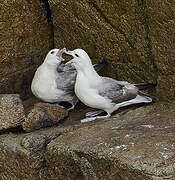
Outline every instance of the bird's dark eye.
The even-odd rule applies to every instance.
[[[75,56],[78,57],[79,57],[79,55],[75,53]]]
[[[51,54],[54,54],[56,52],[52,51]]]

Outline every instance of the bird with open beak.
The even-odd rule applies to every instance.
[[[32,92],[36,97],[45,102],[52,103],[54,103],[58,105],[63,102],[68,102],[72,106],[69,106],[68,110],[73,109],[78,100],[73,90],[74,88],[74,84],[70,84],[74,81],[76,75],[76,71],[74,69],[74,72],[69,71],[65,71],[65,65],[61,65],[64,60],[62,57],[62,55],[65,51],[67,49],[63,48],[65,49],[53,49],[48,52],[44,61],[38,68],[35,73],[34,77],[32,81],[31,88]],[[59,71],[57,69],[59,68]],[[61,67],[60,69],[59,66]]]
[[[65,53],[67,49],[63,48],[65,49],[53,49],[48,52],[44,61],[38,68],[35,73],[31,86],[32,93],[38,98],[45,102],[52,103],[63,106],[66,106],[67,110],[75,109],[74,108],[75,106],[78,101],[78,99],[75,94],[74,91],[74,86],[77,73],[75,67],[71,65],[66,65],[63,63],[61,63],[65,60],[62,58],[63,53]],[[99,71],[106,65],[106,62],[102,62],[93,65],[96,70]]]
[[[74,58],[65,64],[73,64],[77,71],[77,75],[75,85],[75,93],[78,98],[86,105],[93,108],[100,109],[99,111],[91,112],[86,113],[86,118],[80,121],[83,122],[87,122],[92,121],[99,118],[109,118],[114,111],[118,110],[118,108],[126,106],[133,104],[144,103],[148,103],[152,102],[152,98],[147,94],[141,91],[140,87],[145,88],[149,87],[153,84],[149,83],[139,84],[131,84],[126,81],[118,81],[112,78],[99,76],[92,65],[91,60],[89,56],[84,50],[80,49],[76,49],[72,51],[66,51],[67,54]],[[106,112],[106,115],[100,116],[101,112]]]

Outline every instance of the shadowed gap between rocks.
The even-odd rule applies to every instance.
[[[47,21],[51,28],[51,37],[50,37],[52,40],[52,48],[54,48],[55,47],[54,42],[54,30],[52,18],[52,15],[50,7],[48,0],[40,0],[41,6],[45,11],[47,13],[45,15],[47,19]]]
[[[24,133],[24,131],[22,125],[19,125],[19,126],[11,128],[4,130],[0,130],[0,135],[4,134],[13,133]]]

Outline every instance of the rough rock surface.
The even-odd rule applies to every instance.
[[[66,47],[70,49],[81,48],[85,49],[89,54],[92,59],[104,59],[106,58],[110,60],[110,66],[108,72],[109,75],[120,80],[127,80],[130,82],[157,82],[157,97],[164,100],[171,100],[175,99],[175,80],[175,68],[174,53],[175,45],[174,41],[175,27],[175,15],[174,11],[175,7],[173,1],[161,0],[156,1],[152,0],[129,0],[116,2],[115,0],[108,1],[100,0],[79,0],[75,1],[71,0],[49,0],[50,5],[52,12],[53,22],[55,27],[54,32],[54,41],[56,47]]]
[[[58,106],[52,104],[44,103],[38,103],[34,105],[34,108],[33,108],[25,119],[25,120],[22,124],[24,130],[27,132],[33,131],[42,128],[44,128],[52,126],[56,124],[62,120],[66,117],[68,116],[68,111]]]
[[[125,108],[119,111],[109,119],[105,120],[99,120],[95,122],[81,124],[78,118],[76,125],[56,127],[25,134],[17,134],[13,133],[0,136],[0,176],[3,180],[14,179],[67,179],[76,180],[87,179],[98,180],[105,179],[130,180],[153,179],[160,180],[165,179],[174,180],[175,176],[175,138],[174,140],[175,132],[174,130],[175,126],[175,104],[161,103],[154,103],[156,104],[146,106]]]
[[[77,176],[80,179],[118,179],[127,180],[154,179],[169,179],[173,180],[175,177],[175,138],[174,140],[175,132],[174,130],[175,126],[175,110],[174,112],[175,105],[163,104],[156,104],[152,106],[141,107],[127,112],[114,115],[110,120],[100,120],[94,123],[89,123],[88,127],[82,126],[71,132],[69,132],[60,136],[54,140],[47,146],[46,157],[46,163],[49,169],[49,178],[53,177],[57,177],[61,179],[76,179]]]
[[[147,179],[160,180],[164,179],[175,180],[175,103],[170,104],[158,102],[150,105],[141,107],[137,106],[122,109],[117,112],[109,120],[101,120],[80,125],[80,116],[85,114],[82,109],[76,109],[75,122],[69,117],[62,125],[30,133],[20,132],[5,134],[1,131],[0,140],[0,179],[6,180],[13,179],[30,179],[66,179],[77,180],[81,179],[104,180],[108,179],[127,180],[138,180]],[[156,96],[163,100],[175,100],[175,68],[174,53],[175,45],[174,41],[175,27],[175,5],[173,1],[167,0],[127,0],[123,1],[85,0],[48,0],[50,4],[54,26],[54,43],[56,48],[66,47],[67,49],[84,48],[93,60],[110,59],[108,75],[119,80],[126,80],[132,82],[157,82]],[[50,11],[46,15],[42,5],[48,1],[42,0],[38,1],[30,0],[0,0],[0,93],[20,92],[23,97],[30,96],[30,83],[34,72],[43,59],[48,50],[53,47],[53,37],[52,28],[47,22],[51,20]],[[0,99],[0,120],[6,124],[1,126],[2,130],[11,127],[17,126],[23,121],[17,115],[23,108],[17,105],[5,103]],[[27,121],[23,124],[26,131],[30,131],[48,125],[48,120],[45,115],[57,119],[47,107],[35,107],[28,117]],[[11,114],[10,106],[18,109]],[[9,118],[17,123],[8,125]],[[45,120],[41,122],[40,116]]]
[[[60,135],[59,134],[59,133],[53,130],[49,132],[46,129],[45,131],[41,131],[36,133],[29,134],[31,133],[25,134],[11,134],[1,135],[0,138],[0,147],[1,151],[0,156],[0,179],[5,180],[11,180],[9,179],[17,180],[21,179],[30,180],[39,179],[44,180],[43,175],[44,175],[45,161],[45,152],[47,144],[53,139]]]
[[[24,109],[23,107],[22,102],[19,95],[17,94],[1,94],[0,97],[0,130],[3,130],[19,126],[24,121],[25,117]]]
[[[20,93],[24,98],[29,97],[31,93],[30,88],[31,81],[33,77],[34,72],[38,66],[43,60],[46,54],[52,47],[53,41],[51,37],[51,28],[47,21],[45,14],[46,14],[45,10],[42,7],[39,0],[38,1],[32,0],[0,0],[0,13],[1,11],[0,20],[0,93]]]
[[[175,46],[175,5],[173,1],[161,0],[156,1],[152,0],[147,0],[149,1],[145,1],[145,5],[147,8],[148,28],[150,29],[149,34],[151,42],[152,52],[157,69],[157,84],[158,82],[157,92],[162,99],[175,99],[175,56],[174,52]]]

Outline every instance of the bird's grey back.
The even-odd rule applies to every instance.
[[[74,86],[76,78],[77,72],[74,66],[70,65],[66,65],[62,63],[57,67],[58,74],[59,72],[59,76],[56,80],[57,88],[69,93],[75,93],[73,92],[74,90]],[[93,65],[96,70],[99,71],[105,66],[106,62],[101,62]]]
[[[72,71],[76,71],[75,67],[71,65],[66,65],[62,63],[57,67],[57,71],[60,72]]]
[[[74,91],[74,86],[76,78],[76,73],[77,75],[76,71],[64,71],[66,72],[61,72],[60,71],[59,76],[56,80],[57,88],[62,90],[66,92],[69,92],[70,93]]]

